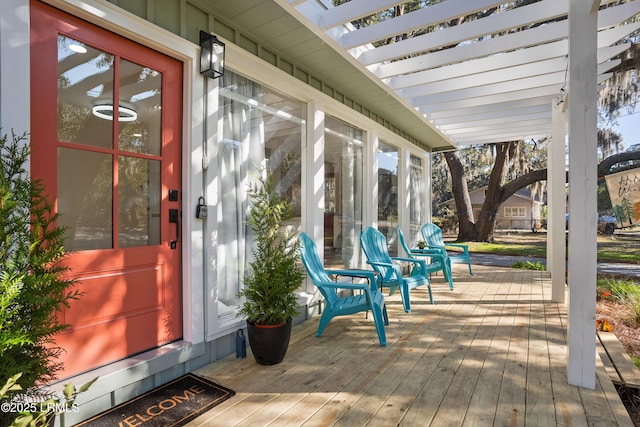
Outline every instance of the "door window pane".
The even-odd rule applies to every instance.
[[[391,256],[397,256],[398,250],[397,232],[398,218],[398,148],[380,141],[379,146],[377,160],[378,158],[378,229],[386,236]]]
[[[63,214],[62,223],[69,227],[69,249],[78,250],[158,245],[161,241],[160,228],[161,176],[162,118],[161,110],[162,74],[155,70],[117,57],[63,35],[58,35],[58,139],[65,147],[58,150],[59,212]],[[113,212],[117,212],[118,226],[114,231]],[[114,129],[118,132],[117,144],[114,144]],[[119,161],[114,172],[115,158]],[[117,192],[118,197],[114,202],[113,194]],[[126,153],[137,153],[135,158]],[[119,100],[114,107],[115,96]],[[119,179],[114,182],[115,173]]]
[[[325,265],[352,268],[360,267],[361,261],[359,240],[362,229],[363,187],[363,143],[365,132],[330,116],[326,116],[325,121],[325,204],[324,223]]]
[[[112,189],[113,185],[112,176],[112,156],[108,154],[65,148],[58,148],[58,211],[61,215],[58,221],[59,225],[67,228],[65,246],[66,250],[75,250],[105,249],[113,247],[112,234]]]
[[[118,237],[119,247],[147,246],[160,244],[160,196],[161,192],[160,171],[160,161],[126,156],[119,156],[118,165]]]
[[[162,74],[154,70],[125,60],[120,60],[120,69],[119,106],[120,111],[119,128],[119,149],[122,150],[153,155],[161,155],[161,100]]]
[[[112,113],[108,108],[113,105],[113,94],[114,60],[112,55],[65,36],[58,35],[58,141],[67,142],[105,148],[112,148],[112,121],[108,119],[108,114]]]

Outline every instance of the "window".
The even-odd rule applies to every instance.
[[[380,140],[377,158],[378,162],[378,229],[386,236],[391,256],[397,256],[398,252],[397,237],[398,213],[398,148],[381,141]]]
[[[220,181],[220,196],[218,208],[218,263],[225,267],[219,269],[218,286],[218,318],[233,317],[239,305],[238,293],[251,252],[251,237],[245,220],[249,201],[247,193],[249,183],[255,180],[261,169],[273,174],[278,190],[295,202],[295,217],[290,225],[299,229],[301,222],[301,149],[305,126],[305,105],[237,74],[225,70],[220,92],[220,107],[222,112],[223,136],[219,149],[218,162]]]
[[[359,238],[362,227],[363,189],[363,143],[365,132],[330,116],[325,117],[325,201],[324,224],[325,265],[350,268],[359,267],[361,262]]]
[[[526,217],[526,208],[524,207],[505,207],[505,217],[518,217],[523,218],[521,217]]]

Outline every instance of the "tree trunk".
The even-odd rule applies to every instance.
[[[508,169],[507,167],[511,154],[515,147],[516,142],[510,142],[495,145],[496,154],[495,163],[490,175],[489,181],[485,195],[485,199],[478,219],[476,225],[475,241],[493,242],[494,238],[493,234],[496,222],[496,218],[502,199],[503,188],[502,184],[505,180]],[[464,239],[465,236],[459,236],[458,239]]]
[[[473,212],[468,190],[466,175],[462,164],[456,152],[446,152],[444,155],[451,174],[452,182],[452,192],[454,197],[459,227],[458,236],[459,241],[461,236],[465,236],[464,240],[468,240],[475,241],[475,228]]]
[[[459,158],[455,152],[444,153],[452,178],[452,190],[456,204],[457,215],[459,223],[458,241],[481,241],[492,242],[497,212],[503,200],[503,189],[502,184],[506,176],[509,159],[511,154],[515,147],[516,141],[495,145],[496,154],[495,163],[490,175],[489,183],[485,195],[485,200],[476,222],[474,219],[472,205],[469,196],[464,168]]]

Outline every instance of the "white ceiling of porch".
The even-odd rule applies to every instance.
[[[331,48],[381,86],[395,99],[416,111],[456,145],[465,145],[545,137],[551,134],[551,105],[568,89],[568,0],[539,0],[515,9],[504,9],[513,2],[486,0],[447,0],[414,12],[358,29],[352,26],[351,22],[403,3],[395,0],[354,0],[334,8],[329,0],[274,0]],[[620,63],[619,55],[631,46],[625,40],[640,29],[640,22],[630,22],[640,11],[640,0],[626,1],[602,0],[598,14],[598,64],[599,83],[611,77],[610,70]],[[493,8],[497,10],[483,18],[403,39],[399,36]],[[372,43],[397,37],[397,41],[376,47]]]

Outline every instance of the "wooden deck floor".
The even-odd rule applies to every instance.
[[[599,360],[596,390],[590,390],[568,385],[566,378],[566,306],[550,302],[550,279],[547,273],[496,267],[474,266],[474,276],[469,278],[464,266],[454,266],[455,289],[451,292],[440,275],[431,281],[436,305],[429,305],[426,288],[411,291],[412,313],[403,313],[399,296],[386,297],[390,320],[387,330],[387,347],[379,347],[372,320],[359,315],[333,319],[320,339],[314,335],[319,320],[315,318],[294,327],[292,339],[285,361],[278,365],[267,367],[256,364],[249,351],[247,359],[225,358],[201,369],[196,372],[238,392],[235,396],[193,421],[188,426],[401,426],[634,426]]]

